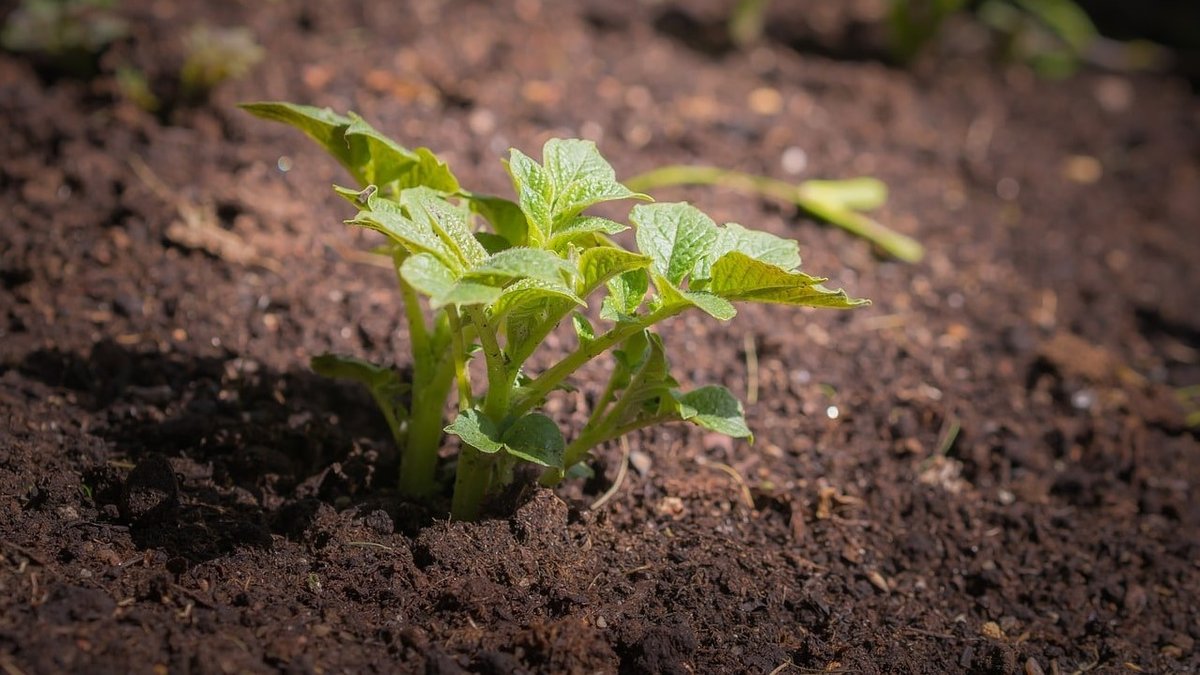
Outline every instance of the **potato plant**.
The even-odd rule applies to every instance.
[[[652,201],[620,184],[592,141],[552,139],[542,149],[541,163],[513,148],[507,162],[516,201],[466,190],[431,150],[404,148],[355,115],[287,103],[245,104],[250,113],[297,127],[319,143],[347,169],[358,185],[334,189],[358,210],[347,223],[383,233],[387,243],[377,250],[393,260],[409,326],[413,377],[403,382],[396,370],[341,356],[322,355],[312,362],[317,372],[361,381],[372,391],[401,451],[400,488],[409,495],[427,495],[437,488],[435,472],[443,431],[461,439],[451,511],[455,519],[475,518],[483,500],[513,480],[515,466],[526,461],[542,468],[542,484],[553,485],[581,466],[594,447],[650,425],[682,421],[734,437],[751,438],[740,402],[725,388],[713,385],[683,391],[670,372],[666,350],[655,326],[686,311],[699,311],[724,322],[736,316],[735,303],[750,302],[847,309],[867,303],[821,285],[824,280],[801,272],[797,243],[731,223],[721,226],[687,203],[641,203],[632,208],[625,223],[586,213],[594,204],[617,200]],[[582,366],[604,356],[610,359],[609,377],[584,426],[565,435],[540,409]],[[565,322],[575,328],[575,347],[544,370],[533,372],[525,365],[556,327]],[[469,360],[483,359],[487,381],[478,386],[470,381]],[[627,250],[611,238],[633,226],[636,250]],[[457,412],[448,425],[442,420],[447,399],[456,393]]]

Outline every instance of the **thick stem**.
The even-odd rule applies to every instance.
[[[399,425],[395,424],[393,429],[400,452],[400,472],[398,487],[401,493],[411,496],[426,496],[436,488],[436,469],[442,430],[442,412],[451,381],[443,360],[431,353],[429,331],[416,291],[399,273],[402,257],[394,256],[398,284],[403,298],[410,337],[410,349],[413,366],[413,388],[407,430],[403,435],[399,433]]]
[[[473,520],[477,517],[481,505],[491,486],[494,460],[494,456],[483,453],[465,443],[460,450],[451,513],[453,519],[468,521]]]
[[[413,398],[408,423],[407,440],[401,458],[399,489],[404,494],[412,496],[426,496],[436,488],[436,471],[444,424],[443,414],[446,400],[454,383],[452,359],[443,357],[428,380],[414,382]]]

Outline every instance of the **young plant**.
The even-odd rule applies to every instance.
[[[355,115],[284,103],[256,103],[243,106],[252,113],[299,128],[335,155],[359,185],[335,190],[358,209],[348,223],[379,231],[388,241],[379,251],[393,260],[409,324],[413,377],[403,383],[395,370],[337,356],[318,357],[313,364],[319,372],[359,380],[373,392],[402,451],[400,487],[411,494],[427,494],[436,487],[434,472],[443,429],[460,440],[452,507],[455,519],[475,518],[483,499],[511,482],[518,463],[540,465],[543,484],[552,485],[581,466],[592,448],[635,430],[680,420],[735,437],[751,438],[740,403],[726,388],[710,385],[683,392],[670,373],[666,350],[655,326],[686,311],[700,311],[722,321],[733,318],[738,301],[849,309],[866,303],[820,285],[824,280],[801,272],[797,243],[733,224],[720,226],[688,203],[639,204],[629,212],[637,249],[628,250],[611,239],[631,225],[585,213],[594,204],[618,200],[651,201],[616,181],[614,171],[590,141],[553,139],[544,144],[541,163],[514,148],[507,162],[516,201],[468,191],[430,150],[403,148]],[[609,377],[586,422],[568,441],[556,423],[539,410],[581,367],[607,354],[612,359]],[[576,347],[536,374],[525,366],[549,335],[564,321],[574,326]],[[467,364],[474,357],[485,361],[486,383],[474,387]],[[458,412],[448,426],[441,421],[446,399],[455,389]]]
[[[124,37],[128,31],[128,24],[112,11],[113,0],[25,0],[9,15],[0,33],[0,46],[9,51],[30,53],[43,60],[43,64],[60,73],[83,77],[94,75],[97,69],[97,56],[111,43]]]
[[[262,59],[264,52],[249,29],[241,27],[214,28],[199,24],[191,30],[185,38],[186,58],[179,75],[181,94],[186,102],[202,102],[216,86],[227,80],[241,77]]]

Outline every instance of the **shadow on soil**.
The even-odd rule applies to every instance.
[[[96,343],[86,356],[43,349],[28,355],[17,368],[25,376],[71,392],[77,404],[107,419],[94,433],[110,443],[114,458],[85,472],[84,481],[104,520],[128,527],[138,547],[160,549],[187,564],[216,558],[240,547],[271,548],[272,534],[301,539],[321,510],[354,508],[366,513],[387,511],[396,530],[412,535],[431,523],[437,512],[427,507],[405,503],[389,490],[398,467],[387,430],[368,394],[357,386],[322,378],[302,368],[281,374],[230,353],[210,357],[132,350],[107,340]]]

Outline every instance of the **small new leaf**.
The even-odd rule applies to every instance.
[[[466,278],[488,282],[503,282],[515,279],[530,278],[551,283],[561,283],[575,275],[574,265],[547,250],[528,248],[509,248],[491,256],[466,273]]]
[[[683,394],[676,393],[675,397],[679,404],[679,413],[681,418],[709,430],[736,438],[747,438],[752,440],[753,436],[745,421],[743,407],[740,401],[726,388],[714,385],[699,388]]]
[[[404,215],[399,205],[390,200],[371,195],[368,199],[368,208],[361,210],[353,219],[347,220],[347,224],[357,225],[380,232],[412,253],[430,253],[452,270],[460,270],[463,266],[458,256],[436,232],[426,223],[419,223]]]
[[[390,387],[395,391],[402,389],[396,369],[376,365],[354,357],[328,353],[311,358],[310,365],[314,372],[322,376],[359,382],[373,389],[385,387]]]
[[[471,210],[481,216],[489,222],[497,235],[504,238],[509,244],[503,248],[526,245],[529,225],[527,220],[519,205],[507,199],[493,196],[467,193],[466,197],[469,202]]]
[[[547,244],[547,248],[554,250],[560,250],[567,244],[575,241],[587,235],[595,234],[614,235],[629,229],[627,225],[601,217],[593,216],[578,216],[557,227]]]
[[[524,460],[546,467],[562,469],[565,443],[562,433],[552,419],[540,413],[530,413],[516,420],[505,432],[502,439],[504,446],[509,454]]]
[[[561,230],[571,230],[572,221],[585,209],[600,202],[632,198],[649,200],[648,196],[633,192],[616,181],[615,172],[599,153],[593,142],[575,139],[550,139],[543,147],[543,166],[517,149],[511,149],[508,165],[520,206],[530,224],[530,245],[542,246]],[[558,240],[551,248],[566,244],[566,240]]]
[[[459,437],[465,443],[484,453],[493,454],[504,448],[504,444],[499,440],[499,436],[495,423],[480,411],[473,409],[468,409],[460,412],[453,422],[444,428],[445,432]]]
[[[579,275],[576,284],[576,291],[580,297],[586,297],[602,285],[620,275],[648,267],[652,260],[647,256],[636,254],[620,248],[606,246],[586,249],[580,256],[578,265]]]
[[[642,303],[649,288],[649,277],[644,269],[634,269],[615,276],[606,283],[609,292],[602,304],[600,314],[601,318],[614,322],[631,320]]]
[[[404,190],[400,193],[399,202],[408,212],[413,221],[435,233],[455,255],[462,265],[469,269],[479,264],[488,257],[487,252],[474,236],[469,225],[470,212],[468,207],[451,204],[437,191],[423,186]]]

